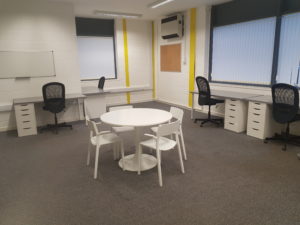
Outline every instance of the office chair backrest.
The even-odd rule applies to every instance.
[[[179,131],[180,126],[180,122],[178,119],[177,121],[166,124],[162,124],[158,126],[157,133],[157,137],[165,136],[170,135]]]
[[[199,93],[198,98],[198,104],[200,105],[204,105],[208,104],[209,101],[211,97],[209,83],[206,78],[199,76],[197,77],[196,78],[196,82],[198,89]]]
[[[64,84],[57,82],[52,82],[45,84],[42,88],[43,96],[45,107],[45,109],[53,113],[58,113],[62,111],[65,107],[65,88]]]
[[[279,83],[272,86],[273,114],[274,120],[280,123],[285,123],[292,122],[295,118],[298,112],[299,108],[299,93],[297,88],[291,85],[282,83]]]
[[[125,109],[129,109],[134,107],[131,105],[124,105],[122,106],[118,106],[110,107],[109,109],[110,113],[111,111],[115,111]]]
[[[98,88],[103,89],[104,88],[105,78],[106,77],[101,77],[99,80],[98,84]]]
[[[171,115],[172,113],[173,118],[174,118],[180,121],[180,125],[182,123],[184,111],[182,109],[175,107],[171,107],[170,110]]]

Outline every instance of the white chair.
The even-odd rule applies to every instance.
[[[140,157],[142,153],[142,146],[150,148],[156,150],[157,161],[159,184],[162,188],[163,182],[162,183],[161,161],[161,152],[163,151],[167,151],[173,149],[177,146],[177,148],[179,156],[180,164],[182,173],[185,173],[184,168],[181,150],[180,148],[179,137],[179,132],[180,122],[178,119],[177,121],[166,124],[161,124],[163,125],[158,126],[156,134],[156,136],[149,134],[144,134],[147,136],[152,137],[151,139],[144,141],[140,142],[139,155],[139,169],[138,173],[140,173]],[[164,136],[172,135],[173,133],[175,136],[175,140],[169,139]]]
[[[180,138],[181,142],[181,145],[183,153],[184,159],[187,160],[187,158],[185,144],[182,129],[182,124],[184,111],[182,109],[175,107],[171,107],[170,110],[171,115],[172,113],[173,118],[174,118],[180,122],[179,133]],[[151,129],[155,134],[157,131],[158,127],[152,127]]]
[[[97,123],[95,122],[90,120],[88,116],[86,116],[86,122],[89,128],[90,132],[90,138],[88,147],[87,164],[88,166],[90,163],[90,159],[91,145],[96,146],[95,159],[94,175],[94,179],[96,179],[97,178],[98,164],[100,147],[109,144],[113,144],[114,155],[114,159],[116,159],[117,149],[119,147],[121,148],[121,152],[122,160],[124,157],[124,148],[122,139],[115,134],[110,131],[101,131],[100,133],[97,126],[102,123]],[[122,165],[123,169],[124,171],[124,165]],[[124,160],[121,161],[124,162]]]
[[[120,134],[118,133],[129,132],[134,131],[134,127],[112,127],[112,129],[115,133]],[[120,106],[110,107],[109,110],[110,112],[113,111],[125,109],[129,109],[134,107],[131,105],[123,105],[125,106]]]

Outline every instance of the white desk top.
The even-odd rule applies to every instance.
[[[220,98],[226,98],[242,100],[248,100],[246,99],[253,97],[260,96],[262,95],[255,94],[245,93],[229,91],[217,90],[211,90],[211,96],[212,96]],[[198,91],[194,91],[190,93],[197,94],[198,94]]]
[[[88,86],[86,87],[82,87],[82,93],[85,95],[95,95],[109,93],[123,93],[130,92],[143,91],[152,90],[151,88],[147,87],[127,87],[117,88],[99,89],[98,87],[92,86]]]
[[[272,96],[262,95],[263,96],[258,96],[249,98],[246,100],[257,102],[263,103],[272,104]]]
[[[143,127],[156,125],[164,123],[168,121],[172,118],[172,114],[169,112],[163,110],[148,108],[132,108],[130,109],[124,109],[105,113],[100,117],[101,121],[107,124],[115,126],[124,126]]]
[[[30,103],[34,103],[43,102],[43,97],[41,96],[37,96],[35,97],[19,98],[17,98],[13,100],[13,104],[19,104]],[[65,99],[73,99],[84,98],[87,96],[77,93],[73,94],[66,94]]]

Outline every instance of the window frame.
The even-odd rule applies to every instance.
[[[118,78],[117,61],[117,56],[116,58],[117,53],[116,44],[116,20],[114,19],[100,19],[90,18],[76,17],[76,19],[83,19],[100,20],[112,20],[113,22],[113,26],[114,34],[112,35],[82,35],[78,34],[78,31],[76,34],[76,39],[77,41],[77,37],[111,37],[113,38],[113,42],[114,60],[114,64],[115,74],[114,78],[106,78],[105,76],[105,80],[117,80]],[[97,81],[102,77],[96,78],[86,78],[82,79],[80,74],[80,81]],[[75,22],[76,24],[76,21]]]

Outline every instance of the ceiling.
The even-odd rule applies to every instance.
[[[155,9],[151,9],[146,7],[157,0],[49,0],[47,1],[60,2],[65,2],[74,3],[75,16],[92,17],[98,17],[94,13],[95,10],[107,11],[127,13],[131,13],[142,14],[142,19],[151,20],[155,19],[159,17],[168,15],[172,13],[177,12],[183,11],[190,8],[197,7],[203,5],[213,5],[223,3],[231,0],[175,0],[169,3]]]

